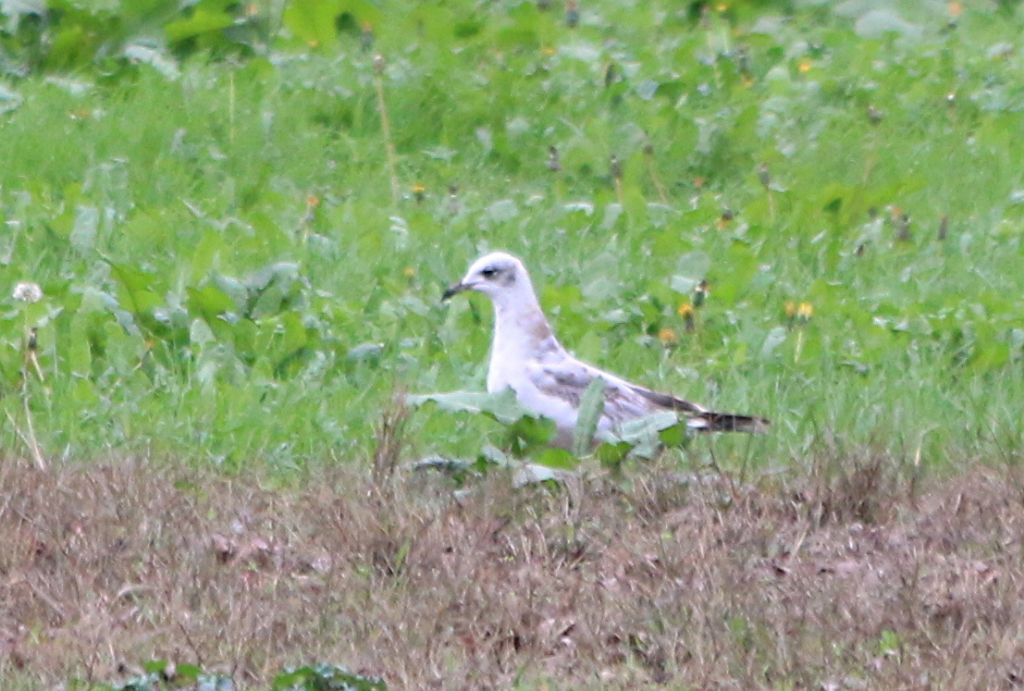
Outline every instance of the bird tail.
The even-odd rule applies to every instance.
[[[755,416],[709,411],[696,404],[674,396],[657,392],[634,385],[630,385],[633,390],[656,405],[665,408],[681,413],[687,417],[687,425],[689,429],[700,431],[714,432],[719,431],[758,433],[765,433],[771,424],[767,419]]]
[[[688,419],[687,427],[693,430],[705,432],[732,432],[763,433],[767,431],[770,423],[767,419],[755,416],[707,411],[703,411]]]

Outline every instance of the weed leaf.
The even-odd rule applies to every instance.
[[[573,453],[578,457],[585,455],[591,447],[597,426],[604,409],[604,395],[605,383],[603,377],[595,377],[588,385],[582,396],[573,439]]]

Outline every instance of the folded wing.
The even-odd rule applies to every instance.
[[[545,363],[540,369],[541,374],[536,381],[537,388],[547,395],[563,399],[574,407],[578,407],[584,392],[595,377],[602,377],[605,382],[605,407],[603,415],[609,426],[615,427],[625,422],[663,410],[672,410],[687,418],[689,428],[705,431],[733,431],[757,433],[766,431],[770,423],[766,419],[749,415],[717,412],[708,410],[697,404],[671,395],[658,392],[636,385],[586,364],[570,358],[555,362]]]

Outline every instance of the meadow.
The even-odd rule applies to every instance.
[[[524,2],[305,0],[92,3],[63,0],[0,5],[0,469],[0,529],[4,534],[0,672],[17,685],[121,683],[150,659],[197,666],[246,686],[266,687],[287,664],[332,661],[402,688],[496,686],[902,686],[1022,683],[1020,549],[1024,390],[1024,179],[1019,142],[1024,126],[1024,12],[1013,2]],[[575,480],[520,488],[492,461],[519,446],[501,421],[431,405],[406,407],[405,394],[483,389],[492,316],[483,296],[442,304],[441,293],[479,254],[498,248],[523,257],[559,339],[578,356],[634,380],[720,409],[756,413],[773,420],[770,434],[699,437],[654,459],[611,464],[583,457]],[[455,479],[411,466],[433,456],[474,464]],[[146,684],[182,686],[157,663]]]

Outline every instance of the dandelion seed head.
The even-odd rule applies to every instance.
[[[30,303],[35,303],[42,299],[43,293],[39,285],[33,282],[25,281],[16,284],[12,294],[14,300]]]

